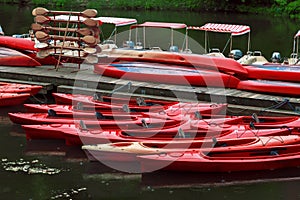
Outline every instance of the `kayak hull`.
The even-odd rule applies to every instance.
[[[19,105],[23,103],[25,101],[30,97],[30,94],[28,93],[16,94],[18,93],[0,93],[0,107],[11,106]]]
[[[0,65],[5,66],[19,66],[30,67],[41,66],[41,64],[37,61],[29,56],[22,53],[16,50],[11,49],[3,47],[0,47]],[[0,39],[2,37],[1,35]]]
[[[148,63],[136,62],[126,63],[122,63],[100,64],[94,64],[94,73],[96,73],[105,76],[124,79],[130,80],[154,82],[172,84],[187,85],[198,86],[221,87],[232,88],[236,88],[239,81],[236,77],[226,74],[210,70],[203,70],[190,68],[182,66],[166,65],[159,64],[155,63]]]
[[[251,91],[255,92],[271,94],[285,96],[292,96],[296,97],[300,96],[300,83],[296,83],[280,81],[262,80],[243,80],[245,81],[240,81],[236,89],[243,90]]]

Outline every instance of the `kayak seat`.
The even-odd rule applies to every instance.
[[[86,125],[83,121],[84,120],[80,120],[80,124],[79,122],[80,128],[82,130],[87,130],[87,126]]]
[[[183,128],[179,128],[176,136],[180,138],[186,138],[186,136],[183,130],[181,129]]]
[[[124,104],[122,107],[123,111],[127,113],[130,113],[130,110],[127,104]]]
[[[149,127],[145,120],[143,119],[140,121],[142,122],[142,126],[145,128],[149,128]]]
[[[98,94],[95,93],[93,96],[93,100],[102,101],[103,101],[103,99],[102,95]]]
[[[52,109],[48,109],[47,113],[48,111],[48,116],[52,116],[53,117],[57,116],[56,112]]]
[[[270,150],[270,155],[274,155],[275,156],[279,155],[278,151],[276,150],[272,150],[271,152]]]
[[[214,136],[212,139],[213,143],[212,145],[213,149],[215,147],[226,147],[227,145],[227,144],[223,142],[224,143],[220,143]]]
[[[83,107],[82,102],[78,102],[76,106],[76,109],[79,110],[83,110]]]
[[[98,120],[99,119],[105,119],[106,117],[100,112],[95,112],[95,114]]]
[[[251,129],[255,130],[256,128],[253,122],[251,121],[249,125]]]
[[[201,113],[198,111],[197,111],[193,114],[195,114],[195,118],[198,119],[202,119]]]
[[[254,113],[252,114],[252,118],[256,123],[260,123],[260,121],[256,113]]]
[[[147,105],[144,99],[145,98],[139,97],[137,97],[136,100],[137,105],[142,106],[146,106]]]

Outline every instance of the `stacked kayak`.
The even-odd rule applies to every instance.
[[[35,42],[33,41],[29,38],[17,38],[10,36],[1,36],[0,39],[0,65],[5,66],[15,66],[30,67],[34,67],[44,65],[52,65],[57,64],[57,60],[53,57],[52,56],[48,56],[44,58],[41,58],[37,56],[38,50],[35,46]]]
[[[24,84],[10,83],[4,82],[0,82],[0,107],[9,106],[19,105],[26,101],[31,95],[36,95],[42,88],[42,86],[36,85]]]
[[[243,78],[247,77],[247,70],[239,63],[233,59],[218,57],[196,54],[191,54],[171,52],[161,51],[141,51],[131,50],[113,49],[109,52],[106,52],[108,56],[106,59],[104,57],[102,60],[107,63],[111,63],[113,61],[145,62],[156,63],[169,64],[173,65],[186,66],[202,70],[203,69],[218,71],[228,74],[233,74],[239,78]]]
[[[117,78],[125,79],[142,81],[146,80],[151,82],[155,82],[173,84],[189,85],[196,86],[223,87],[230,88],[236,88],[237,84],[239,83],[239,79],[231,75],[219,72],[214,70],[200,69],[175,65],[167,64],[144,62],[119,62],[121,61],[108,64],[94,64],[94,72],[101,75]]]
[[[24,104],[28,112],[20,113],[8,113],[11,121],[20,124],[26,134],[27,140],[59,140],[64,141],[66,145],[76,146],[84,151],[90,160],[103,162],[109,166],[122,171],[133,172],[148,172],[158,170],[192,171],[199,172],[219,172],[253,170],[266,170],[300,166],[300,118],[296,116],[258,116],[254,114],[250,116],[226,116],[226,104],[219,104],[192,102],[182,102],[137,98],[122,96],[113,96],[93,95],[95,96],[52,93],[56,100],[55,104]],[[133,164],[140,166],[138,168],[120,169],[125,166]]]
[[[41,66],[41,64],[37,61],[29,56],[16,50],[3,47],[0,46],[0,65],[5,66]],[[0,38],[3,37],[2,35]]]
[[[25,101],[30,97],[30,94],[28,93],[19,93],[21,94],[15,93],[0,93],[0,106],[2,107],[18,105],[22,104]]]

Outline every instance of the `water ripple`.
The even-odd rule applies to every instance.
[[[16,161],[10,161],[6,158],[2,158],[1,161],[2,168],[7,171],[16,172],[23,172],[29,174],[41,174],[54,175],[59,173],[63,170],[55,168],[46,166],[46,165],[39,162],[40,161],[36,159],[31,161],[27,161],[23,159],[22,158]]]

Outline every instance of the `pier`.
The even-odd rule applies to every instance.
[[[54,66],[28,67],[18,67],[0,66],[0,81],[33,84],[42,85],[43,87],[39,94],[51,94],[52,92],[73,93],[78,93],[91,95],[95,93],[101,93],[107,95],[112,93],[136,96],[142,96],[146,98],[151,98],[171,100],[190,101],[201,101],[217,103],[229,103],[228,110],[229,114],[238,114],[243,113],[244,115],[253,113],[264,112],[263,114],[274,115],[298,115],[300,112],[300,99],[291,97],[269,95],[250,92],[233,89],[198,87],[179,85],[173,85],[145,82],[117,79],[106,77],[93,73],[93,66],[88,64],[81,64],[80,70],[76,64],[65,64],[65,66],[59,67],[57,71]]]

